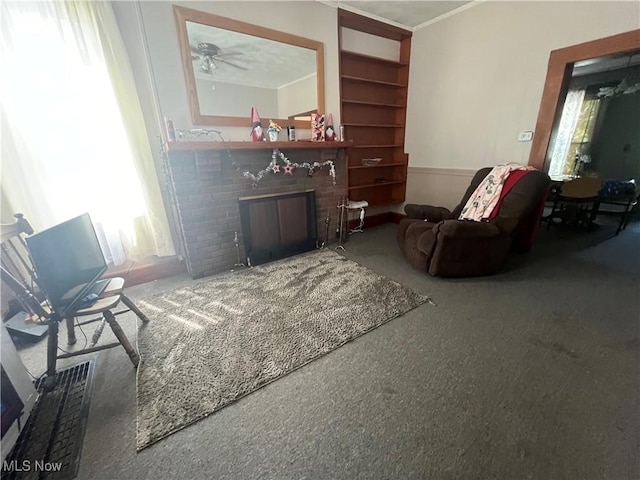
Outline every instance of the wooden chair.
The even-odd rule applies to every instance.
[[[80,350],[57,355],[59,323],[62,319],[57,317],[56,312],[51,311],[38,284],[37,277],[34,272],[23,236],[33,234],[34,230],[22,214],[15,214],[16,222],[12,224],[0,224],[0,234],[2,255],[1,276],[2,280],[32,319],[48,325],[47,378],[48,383],[55,381],[56,360],[94,352],[122,345],[136,368],[139,362],[139,357],[116,320],[116,316],[132,310],[146,324],[149,320],[125,294],[123,290],[125,281],[120,277],[112,278],[98,300],[90,307],[78,309],[65,317],[68,333],[68,342],[71,346],[76,343],[74,328],[76,323],[81,326],[96,322],[100,322],[87,346]],[[108,323],[118,341],[102,345],[97,345],[104,328]],[[116,311],[121,301],[127,308]],[[77,318],[90,318],[81,322]]]
[[[617,236],[620,232],[626,228],[633,209],[637,206],[640,201],[640,185],[638,185],[633,193],[622,194],[612,197],[600,197],[596,206],[597,214],[619,216],[620,218],[615,235]]]
[[[597,213],[597,207],[600,189],[602,184],[600,178],[582,177],[567,182],[561,185],[559,191],[555,196],[551,212],[546,218],[547,223],[548,221],[547,229],[549,229],[552,223],[555,223],[555,219],[560,219],[562,223],[571,223],[584,226],[588,228],[592,225]]]

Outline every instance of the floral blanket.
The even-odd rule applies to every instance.
[[[534,170],[534,167],[513,164],[495,166],[478,186],[474,192],[469,198],[461,212],[459,219],[464,220],[482,221],[489,218],[500,199],[503,187],[506,180],[513,171],[518,170]]]

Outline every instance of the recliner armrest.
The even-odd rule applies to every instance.
[[[447,208],[441,207],[437,207],[429,205],[407,204],[404,208],[407,218],[424,219],[434,223],[440,222],[440,221],[451,218],[451,213]]]
[[[434,233],[442,232],[444,234],[448,236],[460,238],[488,238],[501,236],[503,233],[498,227],[490,223],[480,222],[465,220],[446,220],[439,223],[433,227]]]

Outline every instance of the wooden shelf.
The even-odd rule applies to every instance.
[[[411,32],[393,27],[386,24],[338,9],[339,28],[346,28],[393,40],[399,43],[398,61],[373,56],[363,53],[343,49],[342,37],[339,33],[341,117],[346,137],[354,142],[349,152],[346,172],[349,197],[355,200],[366,200],[371,205],[387,205],[404,202],[406,195],[406,175],[408,156],[404,151],[404,131],[406,124],[406,108],[408,91]],[[360,164],[365,157],[380,157],[384,159],[379,164],[369,166]],[[375,181],[382,178],[388,180],[381,183]]]
[[[390,167],[403,166],[408,165],[405,163],[378,163],[380,164],[369,166],[361,165],[353,166],[349,166],[348,169],[364,169],[375,168]]]
[[[387,108],[400,109],[407,107],[404,105],[392,104],[384,103],[369,101],[363,101],[343,99],[342,102],[344,104],[351,104],[371,106],[376,107]]]
[[[394,82],[389,82],[359,77],[343,75],[341,77],[342,79],[354,82],[363,83],[373,84],[391,87],[396,88],[406,88],[407,86],[403,84]]]
[[[404,128],[405,126],[406,125],[396,124],[373,124],[351,123],[346,123],[346,122],[341,125],[347,126],[360,127],[367,127],[367,128],[371,127],[378,128],[382,127],[387,128]]]
[[[355,148],[392,148],[403,147],[403,144],[395,144],[377,145],[373,145],[370,144],[366,145],[353,145],[350,147]]]
[[[277,149],[284,150],[294,150],[306,149],[310,150],[319,149],[335,149],[352,147],[354,142],[348,141],[326,141],[322,142],[300,141],[293,141],[271,142],[267,141],[261,142],[235,142],[189,141],[166,142],[164,148],[165,152],[204,150],[256,150],[260,149],[269,150]]]
[[[352,190],[370,188],[375,188],[384,187],[389,185],[400,184],[404,184],[406,180],[395,180],[391,181],[388,181],[380,183],[366,184],[367,185],[350,186],[349,185],[348,190]]]
[[[397,61],[392,60],[368,55],[352,51],[346,50],[341,50],[341,54],[345,56],[360,59],[366,61],[385,64],[397,67],[407,67],[408,64]]]

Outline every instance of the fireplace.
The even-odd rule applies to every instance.
[[[317,240],[315,192],[311,190],[286,194],[277,194],[242,197],[239,200],[240,218],[245,251],[248,265],[257,265],[315,249],[317,245]]]
[[[337,227],[337,207],[346,191],[345,147],[350,146],[349,142],[172,142],[165,145],[165,161],[167,186],[172,198],[173,223],[179,236],[179,250],[192,277],[198,278],[232,269],[238,260],[238,250],[242,262],[246,263],[249,256],[252,265],[315,248],[316,242],[335,241],[333,234],[326,238],[327,227],[332,234]],[[316,165],[331,161],[335,167],[335,178],[329,168],[298,168],[286,174],[264,171],[271,161],[273,148],[278,148],[294,163],[300,165]],[[248,224],[241,220],[241,209],[247,209],[254,214]],[[244,175],[247,171],[256,174],[263,171],[258,183]],[[301,223],[281,223],[290,218],[300,219]],[[271,198],[284,197],[273,204]]]

